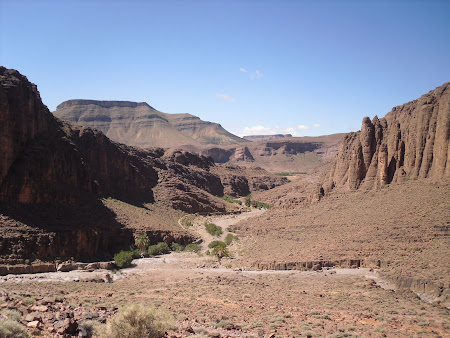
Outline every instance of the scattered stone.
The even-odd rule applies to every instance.
[[[40,324],[41,323],[37,320],[33,321],[32,321],[28,323],[27,322],[27,327],[32,328],[38,328]]]

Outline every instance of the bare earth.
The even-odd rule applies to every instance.
[[[135,267],[111,273],[112,283],[89,282],[86,273],[76,272],[4,277],[0,278],[0,291],[8,293],[9,297],[21,301],[26,300],[30,305],[57,295],[62,299],[67,311],[80,312],[81,319],[86,314],[99,312],[111,315],[122,305],[132,302],[146,304],[157,308],[173,320],[174,326],[168,335],[174,337],[202,336],[219,337],[320,337],[349,337],[422,336],[441,337],[448,336],[450,325],[449,310],[428,304],[409,292],[391,291],[392,286],[383,282],[375,271],[364,269],[335,269],[316,272],[310,271],[278,271],[234,270],[227,267],[240,261],[235,258],[223,259],[219,263],[216,258],[202,254],[188,253],[172,253],[158,257],[134,260]],[[222,216],[208,219],[225,229],[252,213],[236,216]],[[91,274],[91,279],[102,278],[111,272],[98,271]],[[41,335],[52,336],[47,330],[47,326],[42,326]],[[257,211],[259,218],[269,216],[270,212]],[[192,229],[201,229],[202,218]],[[213,239],[201,231],[206,241]],[[234,246],[234,254],[238,257],[238,248]],[[60,306],[55,303],[50,308]]]

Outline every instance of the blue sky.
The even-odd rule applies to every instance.
[[[250,134],[291,133],[298,136],[328,134],[359,129],[364,116],[384,116],[392,107],[410,101],[450,80],[450,1],[154,1],[35,1],[0,0],[0,65],[19,70],[38,86],[43,100],[52,112],[61,101],[78,98],[106,100],[145,101],[157,109],[169,113],[190,113],[210,121],[221,123],[226,129],[239,135]]]

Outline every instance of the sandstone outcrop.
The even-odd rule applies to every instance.
[[[377,189],[390,183],[412,178],[423,178],[438,179],[450,177],[450,154],[449,149],[450,127],[450,83],[446,83],[418,99],[394,108],[385,117],[380,119],[376,115],[371,121],[367,116],[363,120],[361,131],[347,135],[343,140],[329,178],[324,186],[326,192],[336,187],[348,190],[364,189],[368,190]]]

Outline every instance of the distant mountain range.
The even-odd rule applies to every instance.
[[[253,135],[243,136],[244,139],[255,142],[263,142],[272,141],[284,138],[289,138],[294,136],[291,134],[275,134],[273,135]]]
[[[171,114],[160,112],[144,102],[81,100],[71,100],[61,103],[53,114],[59,118],[102,131],[107,137],[115,141],[129,145],[145,148],[152,147],[159,147],[168,148],[193,146],[199,148],[209,145],[225,145],[247,143],[248,141],[227,131],[219,124],[201,120],[200,118],[189,114]]]

